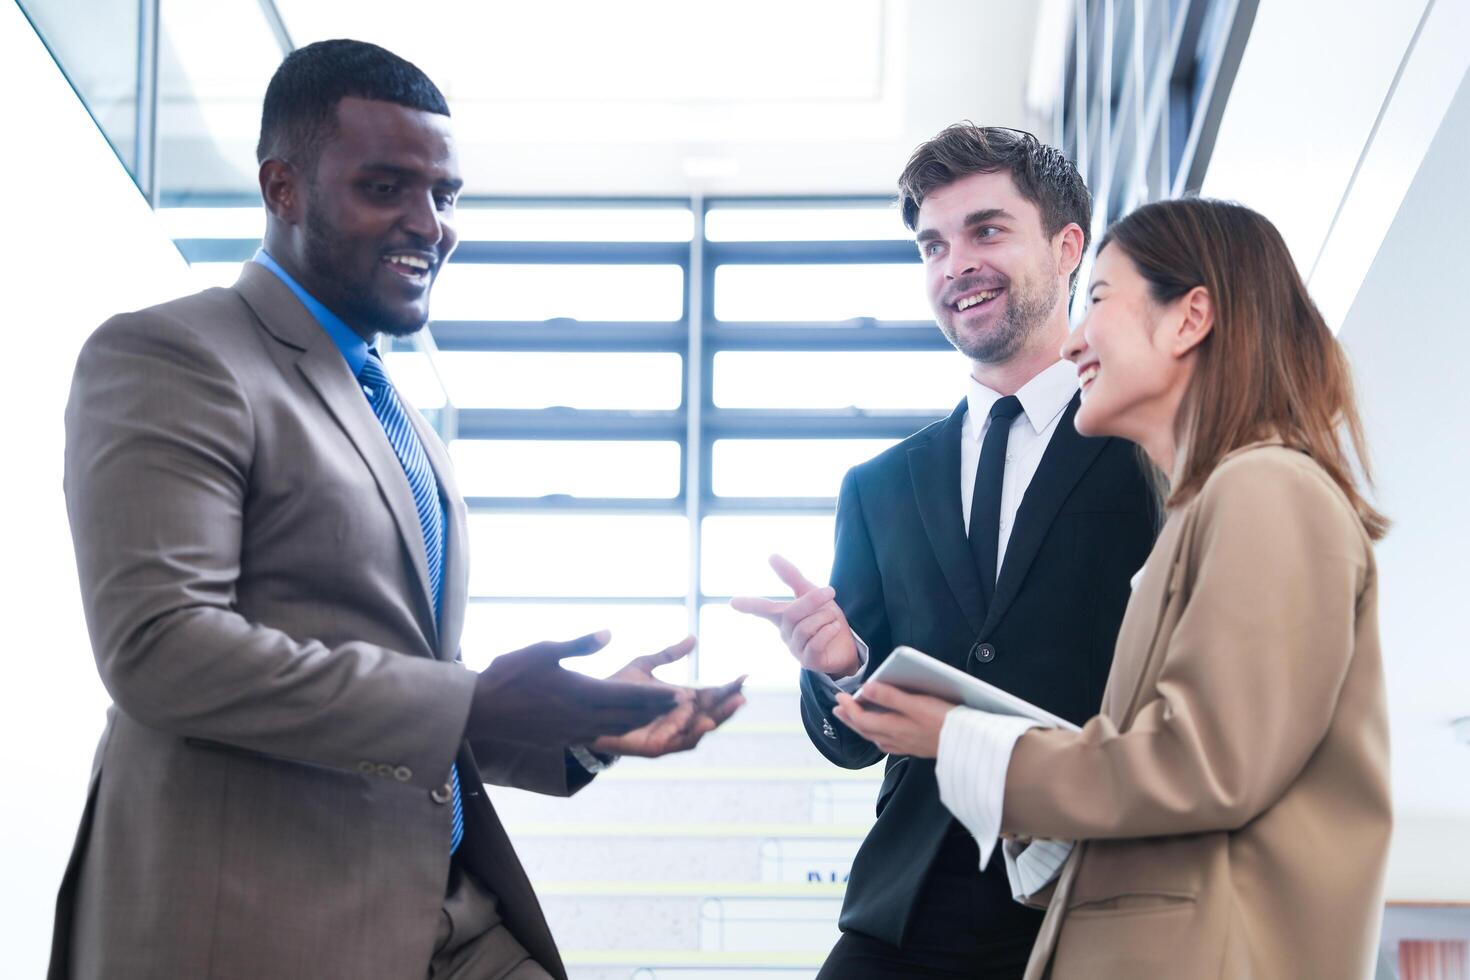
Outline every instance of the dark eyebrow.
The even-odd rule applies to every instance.
[[[965,217],[964,226],[968,227],[998,220],[1015,220],[1014,215],[1001,208],[991,208],[973,212]]]
[[[421,176],[421,172],[415,169],[387,163],[367,163],[361,167],[365,171],[397,177],[403,179],[414,179]],[[461,178],[446,178],[434,182],[436,187],[442,187],[457,192],[462,189],[464,182]]]
[[[999,220],[1015,221],[1014,215],[1002,208],[989,208],[970,213],[965,218],[963,224],[967,228]],[[922,244],[942,237],[936,230],[927,229],[918,233],[916,237],[916,242]]]

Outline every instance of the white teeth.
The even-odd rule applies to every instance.
[[[416,256],[402,255],[393,255],[388,257],[388,261],[392,263],[405,265],[418,270],[425,271],[429,268],[429,263],[425,260]]]
[[[1092,381],[1098,374],[1100,370],[1098,364],[1092,364],[1079,372],[1078,379],[1080,385],[1084,385]]]
[[[1000,293],[999,289],[982,291],[960,300],[956,305],[957,310],[962,311],[966,310],[982,302],[992,299]]]

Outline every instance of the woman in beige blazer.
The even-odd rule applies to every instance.
[[[1001,833],[1016,895],[1049,909],[1028,968],[1027,978],[1359,978],[1372,974],[1391,821],[1387,716],[1378,635],[1374,542],[1388,525],[1357,488],[1353,457],[1366,474],[1365,454],[1345,356],[1310,299],[1281,237],[1265,218],[1236,204],[1194,199],[1149,204],[1118,222],[1100,242],[1086,314],[1062,352],[1077,365],[1084,395],[1075,426],[1086,435],[1118,435],[1136,441],[1169,479],[1167,523],[1139,577],[1120,632],[1102,711],[1078,732],[1043,728],[871,683],[839,707],[841,719],[889,752],[936,757],[941,797],[980,841],[983,864]],[[1057,603],[1087,603],[1087,595],[1069,595]]]

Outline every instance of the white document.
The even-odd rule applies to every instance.
[[[899,645],[874,671],[868,680],[877,680],[911,692],[931,695],[980,710],[1030,719],[1045,727],[1052,727],[1070,731],[1079,731],[1077,726],[999,688],[911,647]]]

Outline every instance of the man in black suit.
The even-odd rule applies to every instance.
[[[1118,439],[1083,439],[1071,424],[1079,402],[1075,372],[1058,354],[1068,331],[1068,302],[1089,237],[1091,198],[1075,167],[1058,151],[1019,131],[957,124],[917,149],[899,181],[903,220],[915,234],[940,330],[972,363],[969,393],[951,415],[847,473],[839,495],[831,587],[818,588],[777,555],[771,562],[796,595],[790,602],[741,597],[735,607],[772,620],[801,664],[802,722],[822,755],[847,768],[867,767],[885,756],[834,713],[839,691],[851,694],[896,645],[910,645],[1079,724],[1097,711],[1134,571],[1144,564],[1159,523],[1157,498],[1134,446]],[[840,921],[842,933],[818,980],[1021,977],[1042,915],[1017,903],[1000,860],[980,869],[977,843],[940,802],[933,759],[889,755],[877,805],[877,821],[854,859]]]

